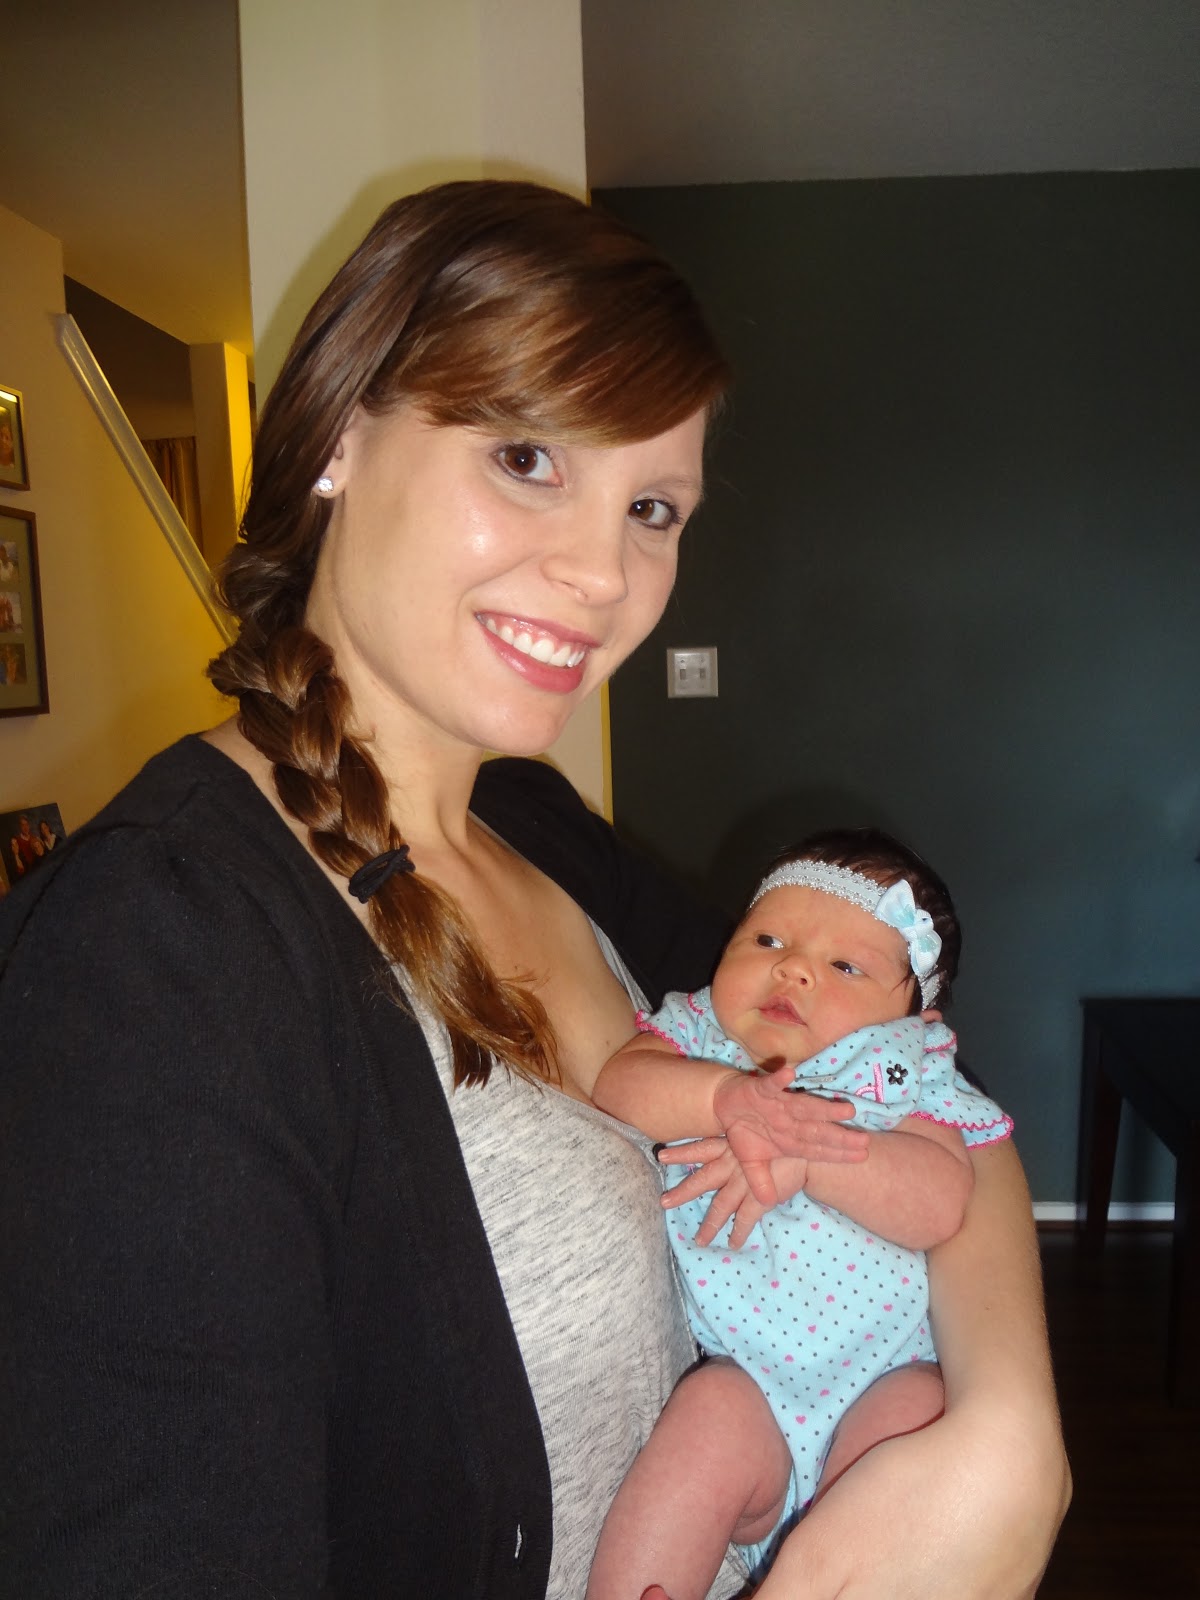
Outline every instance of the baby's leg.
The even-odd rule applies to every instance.
[[[673,1600],[704,1600],[730,1542],[749,1543],[768,1536],[783,1510],[792,1468],[790,1452],[766,1401],[752,1380],[732,1362],[710,1359],[679,1383],[614,1500],[600,1537],[587,1592],[587,1600],[637,1600],[651,1584],[661,1584]]]
[[[814,1502],[856,1461],[875,1445],[886,1439],[915,1431],[938,1419],[944,1411],[944,1390],[939,1367],[932,1362],[918,1361],[886,1373],[871,1384],[858,1400],[848,1408],[836,1431],[823,1467]]]

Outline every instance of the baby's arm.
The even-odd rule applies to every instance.
[[[870,1136],[838,1125],[852,1117],[852,1108],[844,1102],[791,1092],[792,1070],[747,1073],[705,1059],[682,1058],[672,1045],[652,1034],[638,1034],[613,1055],[603,1067],[592,1090],[593,1103],[656,1139],[667,1141],[723,1134],[740,1160],[752,1190],[766,1206],[778,1203],[767,1167],[773,1157],[783,1154],[832,1165],[865,1161]]]
[[[712,1104],[717,1086],[732,1069],[715,1062],[681,1057],[676,1049],[653,1033],[638,1033],[612,1055],[602,1068],[591,1090],[593,1101],[601,1109],[635,1127],[655,1140],[672,1140],[724,1132]]]
[[[871,1135],[867,1160],[850,1172],[826,1162],[809,1161],[804,1191],[817,1202],[831,1206],[852,1220],[905,1248],[924,1251],[953,1237],[961,1227],[975,1180],[960,1130],[919,1116],[905,1117],[894,1130]]]
[[[770,1174],[781,1203],[802,1190],[887,1239],[910,1249],[927,1249],[952,1237],[959,1230],[974,1178],[959,1131],[910,1116],[893,1131],[869,1134],[869,1157],[849,1171],[825,1162],[777,1158],[770,1163]],[[666,1150],[659,1155],[664,1164],[690,1164],[696,1169],[663,1198],[668,1209],[716,1189],[713,1203],[696,1236],[699,1244],[711,1243],[732,1217],[737,1217],[728,1243],[739,1248],[768,1207],[755,1199],[735,1158],[722,1140],[710,1140],[684,1151]]]

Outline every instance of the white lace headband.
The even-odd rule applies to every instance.
[[[815,889],[851,903],[900,933],[907,943],[912,971],[919,981],[923,1008],[930,1008],[941,987],[941,976],[934,971],[941,951],[941,941],[929,913],[917,907],[908,879],[901,879],[885,889],[864,874],[830,863],[814,860],[802,860],[788,863],[774,870],[760,884],[751,902],[751,907],[772,890],[782,887],[803,887]]]

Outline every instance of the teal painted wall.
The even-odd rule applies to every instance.
[[[711,457],[709,502],[685,537],[679,586],[660,629],[612,686],[615,818],[624,830],[735,909],[768,855],[815,824],[877,821],[914,843],[947,876],[965,927],[964,965],[953,1015],[964,1053],[1012,1113],[1037,1200],[1074,1199],[1081,994],[1200,992],[1200,438],[1200,171],[628,189],[596,197],[655,239],[695,285],[739,377]],[[1170,1199],[1173,1161],[1144,1128],[1125,1128],[1116,1199]],[[720,647],[720,699],[670,702],[665,695],[665,647],[710,644]]]

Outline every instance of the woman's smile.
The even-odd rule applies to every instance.
[[[583,679],[585,662],[590,651],[598,648],[599,642],[593,638],[584,638],[570,631],[549,623],[481,612],[475,615],[489,636],[489,641],[499,657],[531,683],[554,693],[569,693],[578,688]]]
[[[383,751],[395,740],[411,755],[413,738],[525,756],[542,752],[558,737],[575,706],[614,671],[657,622],[674,582],[679,531],[701,496],[704,412],[651,439],[611,446],[512,442],[475,428],[434,425],[410,405],[383,415],[355,413],[327,467],[334,504],[309,602],[309,625],[331,646],[358,713]]]

